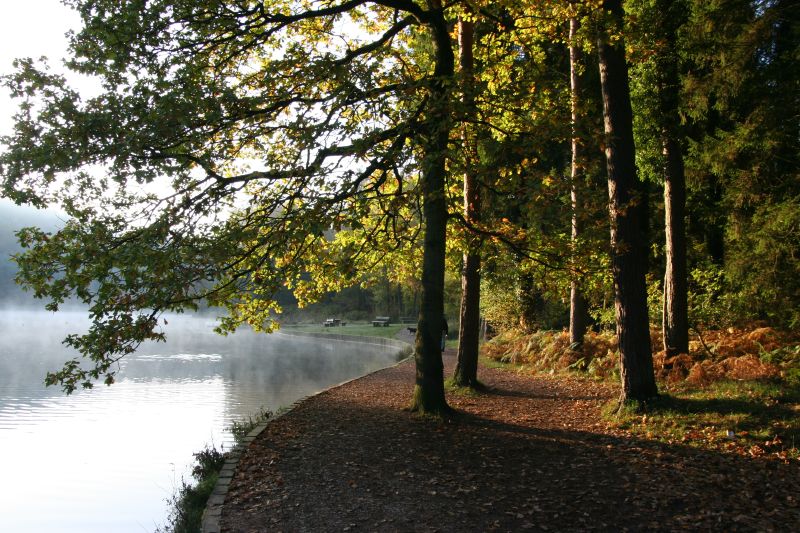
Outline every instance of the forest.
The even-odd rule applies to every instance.
[[[481,316],[499,340],[486,350],[508,357],[508,346],[546,337],[563,365],[586,370],[601,356],[621,382],[621,402],[650,400],[658,395],[656,379],[711,370],[698,360],[715,356],[712,340],[725,333],[750,339],[772,357],[768,372],[790,372],[800,355],[792,346],[800,319],[800,80],[800,9],[794,0],[627,0],[520,1],[362,0],[291,1],[73,0],[85,26],[71,37],[69,68],[102,82],[102,94],[85,100],[41,60],[21,59],[3,81],[20,103],[14,133],[2,139],[0,162],[4,198],[38,207],[57,205],[70,218],[59,231],[21,230],[17,280],[53,310],[74,298],[88,305],[91,330],[66,340],[84,356],[46,378],[69,391],[114,379],[114,363],[145,340],[160,339],[160,314],[212,305],[226,310],[218,329],[224,333],[245,324],[269,332],[280,320],[281,302],[305,306],[343,291],[377,290],[401,312],[418,314],[414,410],[447,413],[439,335],[445,311],[459,315],[457,384],[476,386]],[[615,338],[597,353],[598,335],[610,330]]]

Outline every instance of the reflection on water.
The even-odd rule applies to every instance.
[[[25,311],[0,313],[0,456],[4,463],[5,482],[0,485],[0,512],[4,531],[29,532],[152,531],[166,517],[166,500],[187,473],[192,454],[208,443],[228,445],[231,437],[222,428],[262,408],[273,410],[326,387],[393,363],[397,351],[350,342],[338,343],[292,337],[258,335],[245,330],[224,338],[210,332],[213,321],[201,318],[171,317],[165,327],[168,343],[150,343],[122,362],[117,384],[65,396],[56,388],[42,386],[45,371],[57,369],[71,354],[59,343],[66,333],[78,331],[88,325],[82,313],[49,314]]]

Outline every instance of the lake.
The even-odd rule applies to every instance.
[[[212,333],[213,318],[181,316],[166,317],[167,342],[143,345],[137,353],[123,359],[116,384],[65,395],[56,387],[43,387],[45,371],[54,370],[73,355],[59,343],[67,333],[83,331],[89,325],[84,313],[76,312],[0,311],[0,455],[5,479],[0,487],[0,519],[4,532],[148,532],[165,523],[168,499],[188,474],[193,454],[208,444],[229,447],[233,438],[223,429],[263,408],[274,411],[308,395],[341,382],[395,363],[399,349],[369,344],[239,332],[225,338]]]

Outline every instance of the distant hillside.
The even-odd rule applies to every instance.
[[[17,206],[5,199],[0,199],[0,306],[10,305],[31,304],[35,302],[30,294],[26,293],[14,283],[13,279],[16,272],[16,266],[9,257],[20,250],[14,233],[24,227],[34,226],[39,227],[47,231],[52,231],[58,228],[63,222],[52,212],[39,210],[33,208]]]

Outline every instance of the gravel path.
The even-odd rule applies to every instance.
[[[404,410],[410,399],[415,370],[412,361],[364,377],[307,399],[289,413],[269,424],[242,454],[222,509],[222,532],[359,531],[541,531],[634,530],[797,531],[800,527],[800,469],[796,466],[632,439],[607,428],[598,414],[602,404],[617,394],[613,387],[577,379],[537,377],[501,370],[481,369],[479,377],[491,389],[476,396],[452,395],[447,400],[461,413],[450,423],[418,416]],[[455,354],[445,353],[446,373],[452,370]]]

